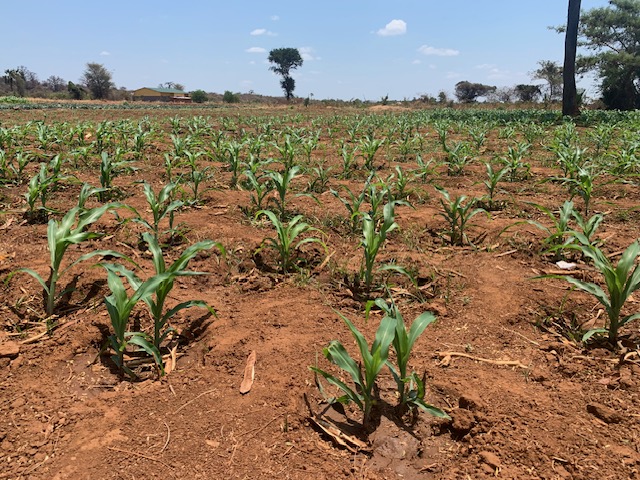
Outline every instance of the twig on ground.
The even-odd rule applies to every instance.
[[[513,366],[524,369],[528,369],[531,368],[523,364],[518,361],[510,360],[497,360],[487,359],[470,355],[465,353],[459,352],[436,352],[436,355],[442,359],[439,363],[442,366],[449,366],[452,360],[452,357],[462,357],[481,362],[495,365],[508,366]]]
[[[159,463],[169,469],[174,477],[175,479],[175,475],[173,472],[173,467],[159,459],[133,451],[126,450],[108,446],[107,448],[110,450],[122,453],[124,454],[136,456],[142,458]]]
[[[182,410],[187,406],[195,401],[201,397],[208,394],[213,393],[217,391],[217,389],[213,389],[206,391],[196,396],[196,397],[189,401],[184,404],[175,411],[173,413],[174,415],[178,413]]]

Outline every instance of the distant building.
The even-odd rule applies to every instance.
[[[177,103],[191,103],[191,99],[188,93],[181,90],[166,88],[151,88],[146,87],[135,90],[133,93],[133,100],[146,101],[170,102]]]

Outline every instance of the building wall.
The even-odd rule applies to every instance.
[[[133,96],[135,100],[150,101],[170,101],[175,94],[171,93],[157,92],[151,89],[147,88],[142,88],[133,92]]]

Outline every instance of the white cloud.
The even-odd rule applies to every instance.
[[[276,21],[280,20],[280,17],[277,15],[273,15],[269,18],[273,21]]]
[[[108,51],[101,51],[99,55],[102,56],[109,56],[112,54]]]
[[[389,36],[404,35],[407,30],[407,25],[405,21],[397,19],[394,19],[389,22],[384,28],[380,29],[375,33],[380,36]]]
[[[417,65],[421,64],[422,62],[421,60],[415,59],[417,60],[413,60],[412,63],[412,64]]]
[[[300,54],[304,61],[307,61],[320,60],[320,57],[315,56],[314,51],[312,47],[301,47],[298,49]]]
[[[430,56],[430,55],[437,56],[456,56],[460,54],[458,50],[447,48],[438,48],[426,45],[423,45],[418,48],[419,52],[425,55]]]
[[[523,75],[522,74],[499,68],[496,64],[480,64],[474,68],[486,71],[486,78],[490,80],[505,80],[517,78]]]
[[[246,48],[245,52],[250,53],[266,53],[266,49],[261,47],[251,47],[247,49]]]
[[[268,30],[264,28],[258,28],[260,29],[255,29],[249,33],[251,34],[249,35],[256,36],[266,35],[269,36],[276,36],[277,34]]]

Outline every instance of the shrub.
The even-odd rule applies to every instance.
[[[203,103],[209,100],[206,92],[202,90],[197,90],[192,92],[191,92],[190,96],[193,102],[198,103]]]
[[[228,103],[239,103],[240,99],[239,94],[226,90],[223,95],[223,102]]]

